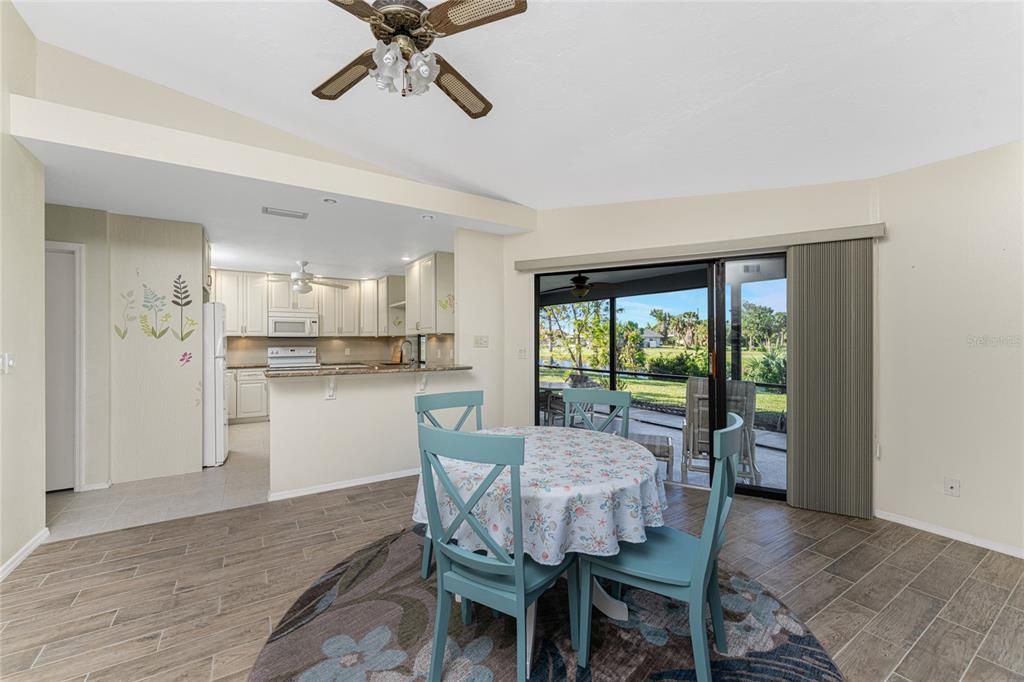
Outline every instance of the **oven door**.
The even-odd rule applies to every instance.
[[[318,337],[318,315],[276,315],[269,318],[268,337]]]

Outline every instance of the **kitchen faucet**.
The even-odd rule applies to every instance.
[[[413,365],[416,361],[415,357],[413,357],[407,361],[405,351],[406,344],[408,344],[410,357],[412,356],[413,346],[412,342],[407,339],[402,341],[400,348],[401,358],[402,362],[410,365]]]

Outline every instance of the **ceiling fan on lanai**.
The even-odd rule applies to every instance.
[[[527,11],[527,0],[447,0],[429,9],[417,0],[375,0],[372,5],[364,0],[328,0],[368,24],[377,44],[376,49],[368,49],[312,91],[314,96],[327,100],[338,99],[367,76],[373,77],[379,89],[399,93],[403,96],[424,94],[433,82],[471,118],[481,118],[490,112],[493,105],[445,59],[435,52],[425,52],[436,38],[448,36],[491,23]]]
[[[548,294],[561,291],[568,291],[575,297],[582,300],[588,296],[593,289],[600,288],[610,287],[610,284],[603,282],[589,282],[590,278],[579,272],[576,276],[570,278],[571,286],[562,287],[546,291]]]

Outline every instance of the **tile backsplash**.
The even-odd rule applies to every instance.
[[[320,363],[327,364],[334,363],[388,361],[404,339],[403,337],[327,337],[314,339],[304,338],[228,337],[227,342],[227,363],[229,367],[243,365],[261,365],[266,363],[267,348],[273,346],[317,346]],[[428,336],[428,364],[440,364],[450,362],[451,349],[454,348],[453,335]],[[411,338],[414,353],[416,348],[415,338]],[[436,358],[438,350],[441,354],[441,359]]]

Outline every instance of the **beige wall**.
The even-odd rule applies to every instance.
[[[107,213],[100,211],[48,204],[45,208],[45,236],[47,240],[84,244],[85,310],[84,366],[85,392],[83,447],[83,482],[86,487],[104,486],[110,482],[110,344],[111,340],[109,270],[109,242],[107,232]]]
[[[374,165],[354,158],[228,110],[43,42],[39,42],[35,97],[72,106],[154,124],[351,167],[390,174]]]
[[[44,168],[30,153],[9,135],[9,94],[33,95],[36,40],[8,0],[0,0],[0,351],[12,354],[17,364],[11,373],[0,377],[0,565],[11,566],[10,561],[45,528],[45,447],[44,244],[43,211],[44,193]]]
[[[202,465],[202,406],[201,395],[202,369],[202,225],[110,214],[107,221],[110,239],[111,395],[111,478],[114,483],[146,478],[199,471]],[[180,274],[187,283],[192,303],[182,309],[172,304],[172,286]],[[162,300],[156,311],[147,309],[147,289]],[[134,301],[126,310],[126,295]]]
[[[1005,548],[1024,552],[1024,503],[1020,492],[1024,483],[1024,383],[1021,344],[1010,341],[994,348],[972,345],[969,337],[1021,337],[1024,300],[1021,201],[1021,143],[1016,143],[879,179],[797,188],[579,208],[540,211],[537,232],[504,238],[501,273],[479,267],[472,278],[457,280],[459,301],[481,289],[502,290],[504,323],[503,376],[487,383],[490,392],[504,386],[504,423],[528,423],[532,420],[533,352],[533,275],[514,271],[515,260],[651,247],[680,245],[886,221],[890,236],[877,243],[878,336],[877,429],[881,455],[875,466],[876,510]],[[493,257],[493,246],[464,239],[457,249],[457,259],[468,264]],[[961,498],[944,496],[942,478],[961,478]],[[460,353],[472,342],[464,333],[459,340]]]

